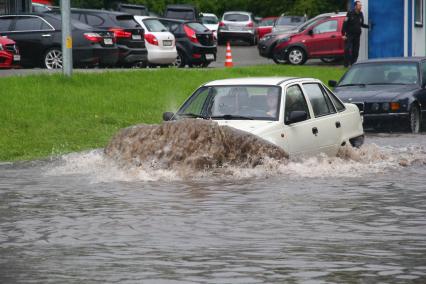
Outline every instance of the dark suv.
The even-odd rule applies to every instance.
[[[176,38],[176,46],[178,53],[176,64],[179,67],[183,67],[187,65],[190,67],[196,66],[207,67],[211,62],[216,60],[217,47],[212,31],[200,23],[195,21],[187,21],[161,18],[160,20]]]
[[[27,67],[41,66],[50,69],[55,69],[62,68],[62,53],[61,46],[62,42],[61,21],[60,15],[44,13],[40,14],[8,15],[0,15],[0,35],[5,35],[15,41],[19,48],[22,66]],[[73,62],[75,66],[92,66],[96,65],[113,66],[117,62],[118,56],[118,50],[114,42],[114,37],[113,33],[92,27],[78,21],[72,20],[72,38]]]
[[[164,15],[165,18],[176,19],[188,20],[197,21],[199,17],[199,14],[197,10],[194,6],[186,4],[170,4],[172,5],[167,5],[165,10]]]
[[[139,66],[141,65],[146,66],[147,62],[147,50],[145,46],[144,35],[144,29],[134,20],[134,16],[130,14],[118,12],[102,10],[80,9],[71,9],[72,18],[80,21],[94,27],[114,32],[116,40],[116,44],[119,49],[119,56],[118,65],[123,66]]]

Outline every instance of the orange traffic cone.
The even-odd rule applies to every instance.
[[[233,67],[232,57],[231,48],[229,41],[227,43],[226,54],[225,65],[223,66],[228,67]]]

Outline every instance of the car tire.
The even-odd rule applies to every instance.
[[[178,54],[176,59],[174,63],[172,64],[174,67],[181,68],[185,67],[186,63],[186,61],[184,53],[180,50],[178,50]]]
[[[251,40],[250,38],[249,45],[253,46],[257,45],[257,37],[255,34]]]
[[[420,109],[418,105],[416,104],[412,104],[411,109],[409,113],[409,131],[410,129],[411,133],[415,133],[415,134],[420,132],[422,126],[421,125],[421,118]]]
[[[288,62],[283,49],[278,50],[274,48],[273,49],[272,58],[275,63],[278,64],[284,64]]]
[[[63,65],[63,61],[62,52],[60,48],[56,47],[52,48],[51,48],[46,51],[43,57],[43,67],[51,70],[54,69],[61,69]]]
[[[324,57],[320,58],[321,61],[328,64],[333,63],[337,61],[337,58],[333,57]]]
[[[302,48],[298,47],[292,47],[288,52],[287,56],[287,60],[290,64],[295,65],[302,65],[306,62],[307,58],[307,56],[305,52]]]

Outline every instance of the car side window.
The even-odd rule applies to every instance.
[[[315,117],[318,117],[334,113],[336,113],[336,111],[330,99],[324,92],[320,85],[317,83],[304,83],[303,87],[309,99],[313,109]]]
[[[10,29],[10,27],[13,20],[13,18],[9,17],[10,18],[2,17],[0,19],[0,32],[3,31],[3,32],[11,30]]]
[[[314,34],[318,34],[332,32],[336,32],[337,30],[338,24],[337,20],[331,20],[322,23],[313,28],[313,32]]]
[[[346,108],[344,104],[337,98],[335,94],[328,89],[329,88],[324,87],[325,92],[327,93],[337,110],[339,112],[344,111]]]
[[[426,62],[423,62],[422,65],[422,84],[425,84],[426,82]]]
[[[18,17],[16,21],[15,28],[14,30],[17,31],[30,31],[41,30],[43,26],[43,23],[45,26],[45,22],[39,18],[35,17]]]
[[[93,26],[98,26],[102,25],[104,21],[103,20],[101,17],[94,15],[88,14],[86,15],[87,19],[87,24]]]
[[[307,119],[310,119],[309,110],[306,100],[301,89],[299,85],[292,85],[287,88],[285,100],[285,121],[287,121],[291,112],[294,111],[305,111],[307,114]]]

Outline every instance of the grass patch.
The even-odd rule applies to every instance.
[[[59,74],[0,78],[0,161],[26,160],[88,149],[103,147],[118,129],[140,123],[160,123],[163,111],[175,111],[186,98],[200,85],[211,80],[228,78],[266,76],[289,76],[317,78],[325,82],[331,79],[339,79],[345,70],[336,67],[289,66],[266,65],[262,66],[225,69],[178,69],[133,70],[118,72],[90,73],[75,73],[72,78],[65,78]]]

